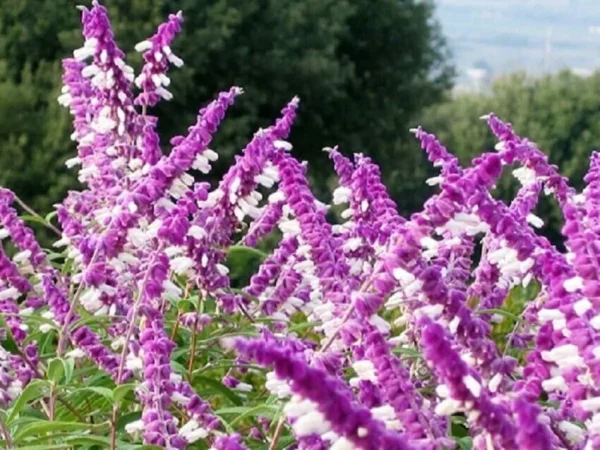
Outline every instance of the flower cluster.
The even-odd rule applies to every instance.
[[[469,448],[543,450],[600,448],[600,196],[600,154],[593,153],[583,192],[578,193],[534,143],[517,135],[511,126],[492,114],[483,117],[499,144],[464,168],[436,137],[420,128],[412,130],[439,175],[426,181],[440,190],[409,218],[401,217],[382,183],[377,164],[361,153],[348,158],[336,147],[326,149],[339,182],[330,205],[317,200],[310,187],[307,164],[294,158],[289,138],[300,102],[294,97],[271,126],[258,130],[216,186],[202,180],[220,155],[209,147],[222,120],[244,90],[232,86],[202,108],[186,134],[161,143],[150,108],[172,98],[168,68],[184,64],[171,48],[183,24],[183,13],[171,14],[152,37],[135,45],[144,62],[137,78],[114,38],[107,10],[95,0],[90,8],[82,7],[84,45],[63,61],[64,87],[58,101],[71,111],[77,155],[65,163],[85,186],[56,206],[57,227],[41,216],[33,217],[58,234],[53,251],[43,249],[18,211],[24,205],[13,192],[0,187],[0,408],[0,439],[9,447],[28,443],[35,430],[17,431],[34,419],[22,406],[40,392],[30,409],[61,427],[70,420],[97,433],[107,432],[107,445],[114,449],[132,442],[172,449],[192,447],[228,450],[251,448],[356,450]],[[537,233],[544,223],[534,212],[541,193],[555,197],[564,215],[565,252]],[[88,421],[73,400],[78,391],[74,376],[92,393],[112,396],[105,420]],[[508,167],[522,186],[510,204],[494,198],[492,190]],[[53,436],[53,443],[70,443],[63,434]],[[56,362],[64,363],[63,375],[56,376]],[[259,261],[253,272],[248,260]]]

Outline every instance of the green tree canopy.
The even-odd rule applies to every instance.
[[[301,113],[291,139],[300,158],[314,161],[312,175],[323,189],[332,170],[321,151],[321,147],[339,144],[345,153],[363,152],[374,156],[403,206],[410,207],[412,199],[405,195],[422,174],[420,155],[416,149],[406,150],[410,120],[423,108],[436,102],[450,85],[453,72],[447,61],[446,46],[433,16],[433,2],[414,0],[153,0],[107,0],[119,44],[126,51],[153,33],[157,25],[171,12],[183,10],[185,19],[184,30],[173,49],[187,62],[183,69],[172,71],[175,99],[158,107],[155,112],[161,119],[161,132],[168,136],[183,133],[194,120],[197,110],[217,92],[233,85],[243,86],[246,93],[233,110],[214,144],[216,150],[225,155],[222,168],[229,164],[231,154],[240,149],[256,129],[267,126],[280,108],[295,95],[302,97]],[[70,131],[68,115],[54,104],[60,85],[60,60],[81,45],[79,14],[74,8],[81,0],[5,0],[0,11],[0,146],[0,183],[17,189],[36,207],[46,210],[74,178],[61,165],[75,149],[68,138]],[[139,68],[140,55],[130,54],[130,63]]]

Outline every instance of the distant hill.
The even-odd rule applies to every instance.
[[[498,2],[487,0],[437,0],[437,15],[444,31],[450,42],[461,77],[460,82],[466,82],[468,70],[484,62],[495,75],[521,70],[534,74],[552,72],[567,67],[584,74],[600,66],[600,0],[505,0]]]

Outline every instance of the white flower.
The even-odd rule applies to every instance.
[[[448,221],[444,227],[446,229],[451,233],[453,237],[465,234],[473,236],[479,233],[487,233],[490,227],[485,223],[479,220],[477,215],[459,212],[453,218]]]
[[[183,293],[183,291],[179,287],[169,280],[165,280],[162,285],[165,290],[165,296],[170,298],[179,299]]]
[[[300,223],[296,220],[295,219],[293,220],[289,220],[283,221],[279,223],[279,228],[284,235],[299,235],[301,231],[300,227]]]
[[[331,445],[330,450],[355,450],[356,448],[352,442],[347,439],[343,437],[340,437]]]
[[[580,289],[583,289],[583,280],[580,276],[575,276],[575,277],[565,280],[564,284],[563,285],[566,291],[570,293],[572,293]]]
[[[140,419],[133,422],[131,422],[125,425],[125,429],[127,433],[131,434],[135,434],[136,432],[140,432],[144,430],[145,426],[144,422]]]
[[[268,200],[269,203],[277,203],[285,200],[285,194],[281,191],[277,191],[269,195]]]
[[[538,315],[538,319],[541,323],[545,323],[549,321],[556,320],[565,319],[564,314],[560,310],[556,309],[548,309],[544,308],[539,310]]]
[[[167,55],[167,58],[174,66],[179,68],[183,66],[184,65],[184,61],[180,58],[175,55],[176,54],[171,53]]]
[[[502,380],[502,376],[499,372],[489,381],[488,386],[488,388],[490,392],[495,393],[497,390]]]
[[[558,427],[565,435],[567,439],[571,442],[575,443],[579,443],[583,439],[585,435],[585,430],[572,423],[567,421],[562,421],[558,423]],[[593,422],[596,416],[593,416],[592,421]],[[596,433],[599,431],[592,431]],[[600,416],[597,417],[600,419]],[[588,429],[590,428],[588,425]]]
[[[128,370],[134,371],[138,371],[143,369],[143,362],[141,358],[129,354],[126,359],[126,363],[125,365]]]
[[[480,383],[471,375],[467,375],[463,377],[463,382],[467,388],[471,393],[474,397],[478,398],[481,394],[482,387]]]
[[[153,46],[152,42],[148,40],[144,40],[136,44],[134,48],[136,52],[142,53],[143,52],[150,50]]]
[[[433,177],[426,180],[426,184],[430,186],[433,186],[441,184],[444,180],[444,178],[440,176],[435,176],[437,177]]]
[[[71,351],[65,354],[69,358],[77,359],[85,357],[85,353],[80,349],[75,349]]]
[[[414,313],[416,317],[422,316],[426,316],[435,319],[440,316],[443,312],[444,307],[440,304],[436,304],[434,305],[430,305],[424,306],[415,310]]]
[[[573,344],[566,344],[561,346],[556,347],[549,351],[542,351],[541,356],[544,361],[550,362],[554,362],[561,368],[580,367],[584,367],[584,361],[578,352],[578,348]]]
[[[576,314],[581,317],[582,316],[589,310],[591,309],[593,305],[591,303],[587,298],[582,298],[582,299],[576,302],[573,306],[573,308]]]
[[[197,428],[197,429],[193,431],[188,433],[184,436],[188,442],[188,443],[192,443],[195,442],[200,439],[204,439],[208,436],[208,432],[206,429],[202,428]]]
[[[13,287],[9,287],[0,291],[0,300],[13,299],[15,299],[19,297],[20,293],[17,289]]]
[[[590,325],[596,330],[600,330],[600,315],[595,315],[590,321]]]
[[[550,392],[558,390],[559,391],[566,391],[568,388],[564,378],[561,376],[557,376],[552,378],[542,381],[542,387],[546,392]]]
[[[523,186],[528,186],[536,182],[536,174],[534,170],[527,167],[523,167],[513,170],[512,175],[520,181]]]
[[[68,159],[65,161],[65,165],[67,168],[71,168],[77,165],[81,164],[81,159],[78,157],[75,157]]]
[[[371,361],[367,360],[360,360],[353,363],[352,367],[356,373],[359,380],[366,380],[376,382],[377,380],[375,367]]]
[[[240,382],[233,389],[242,392],[248,392],[252,391],[253,388],[252,385],[246,383]]]
[[[16,263],[21,263],[25,262],[30,258],[32,254],[30,250],[26,250],[18,253],[14,255],[13,260]]]
[[[541,218],[536,215],[532,213],[531,213],[527,215],[526,220],[531,225],[536,228],[542,228],[544,224],[544,222]]]
[[[44,334],[49,332],[54,328],[52,325],[44,323],[45,324],[40,325],[39,330]]]
[[[331,425],[320,411],[315,410],[299,417],[292,426],[297,436],[307,436],[313,434],[321,435],[329,431],[331,427]]]
[[[347,219],[351,218],[354,214],[354,210],[352,208],[348,208],[345,210],[340,214],[343,219]]]
[[[289,402],[284,406],[284,412],[288,418],[297,418],[307,414],[317,409],[317,405],[309,399],[305,399],[298,395],[293,395]]]
[[[291,151],[293,147],[292,144],[286,141],[282,140],[277,140],[273,142],[274,147],[277,149],[281,149],[285,151]]]
[[[352,191],[348,188],[343,186],[339,186],[341,187],[336,188],[333,193],[333,203],[337,205],[348,203],[351,197]]]
[[[192,225],[188,231],[188,235],[192,236],[194,239],[199,240],[203,239],[207,234],[205,230],[201,227],[197,225]]]
[[[443,384],[439,384],[435,389],[438,396],[443,399],[451,397],[450,396],[450,391],[447,385]]]
[[[274,372],[268,372],[266,376],[267,380],[265,384],[265,388],[270,392],[275,395],[279,398],[287,397],[291,395],[291,390],[288,382],[284,380],[279,379]]]
[[[229,268],[226,266],[222,264],[216,264],[215,267],[216,269],[221,275],[226,276],[229,272]]]
[[[589,399],[583,400],[580,403],[581,408],[585,411],[594,412],[600,410],[600,397],[594,397]]]
[[[401,422],[397,419],[395,409],[389,404],[385,404],[381,406],[371,409],[371,412],[376,419],[383,421],[388,429],[395,430],[401,430],[402,428]]]
[[[416,280],[415,276],[411,273],[407,271],[400,267],[394,268],[392,273],[395,279],[399,281],[401,285],[407,285],[411,283]]]
[[[170,260],[170,267],[177,275],[182,275],[188,272],[194,266],[195,262],[191,258],[184,256],[180,256]]]
[[[435,410],[435,414],[443,416],[449,416],[461,410],[461,402],[458,401],[451,398],[447,398],[441,402],[436,405]]]

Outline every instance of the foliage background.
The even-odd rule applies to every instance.
[[[292,136],[297,157],[311,161],[313,179],[324,192],[331,170],[320,149],[339,144],[345,153],[366,152],[387,168],[385,178],[392,183],[405,211],[419,206],[407,195],[423,178],[422,159],[415,147],[409,151],[405,148],[411,119],[425,107],[439,101],[451,85],[453,74],[445,42],[433,17],[433,3],[410,0],[117,0],[107,1],[120,46],[126,51],[153,33],[155,28],[169,13],[183,10],[186,21],[173,49],[187,62],[183,69],[172,72],[175,99],[154,111],[160,118],[162,137],[183,133],[194,120],[198,108],[218,92],[232,85],[243,86],[246,92],[216,139],[215,150],[227,156],[213,176],[217,178],[258,127],[267,127],[280,108],[296,94],[302,98],[301,114]],[[81,45],[79,18],[75,0],[4,0],[0,16],[0,184],[10,186],[35,208],[46,212],[74,182],[62,163],[74,152],[67,113],[55,105],[60,83],[60,60]],[[130,51],[129,62],[138,68],[142,59]]]

